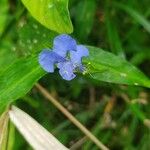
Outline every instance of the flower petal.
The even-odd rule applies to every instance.
[[[70,51],[75,51],[77,46],[76,41],[70,36],[66,34],[61,34],[63,35],[60,35],[56,37],[55,36],[54,42],[53,51],[60,55],[60,56],[65,57],[66,57],[67,52]]]
[[[59,73],[62,77],[64,79],[69,81],[76,77],[76,75],[72,72],[74,71],[74,67],[72,63],[69,61],[65,61],[67,62],[62,62],[58,64],[59,72]]]
[[[58,53],[53,52],[48,49],[44,49],[39,55],[39,62],[43,69],[48,72],[54,72],[54,63],[61,62],[65,61],[65,59],[57,54]]]
[[[89,55],[89,51],[88,50],[85,46],[81,45],[77,45],[77,51],[72,51],[70,52],[70,56],[72,63],[76,66],[82,65],[80,64],[82,63],[81,60],[83,56],[88,56]]]

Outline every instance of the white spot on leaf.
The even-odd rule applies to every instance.
[[[39,27],[35,24],[33,24],[33,28],[37,29]]]
[[[49,4],[48,7],[48,8],[52,8],[54,5],[53,4]]]
[[[38,42],[37,39],[34,39],[33,42],[34,43],[36,44]]]
[[[12,51],[16,51],[16,47],[14,47],[13,46]]]
[[[136,86],[140,84],[136,83],[134,83],[135,86],[136,84]]]
[[[128,75],[125,73],[121,73],[119,74],[123,77],[126,77]]]

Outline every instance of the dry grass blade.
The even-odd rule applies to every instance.
[[[10,119],[14,124],[20,132],[32,147],[36,150],[67,150],[67,148],[60,143],[57,139],[44,128],[36,121],[27,114],[18,108],[14,106],[12,106],[10,111],[9,112]]]
[[[5,112],[1,115],[3,116],[0,116],[0,150],[5,150],[6,149],[7,139],[7,130],[9,118],[8,119],[8,114],[9,113]]]
[[[56,108],[58,108],[69,120],[83,132],[92,142],[93,140],[93,144],[94,142],[97,146],[98,147],[103,150],[109,150],[104,144],[93,135],[90,131],[75,118],[68,110],[64,107],[54,98],[53,97],[48,91],[39,84],[36,84],[36,86],[43,95],[46,98],[54,104]]]

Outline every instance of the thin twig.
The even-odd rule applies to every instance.
[[[52,102],[65,116],[75,125],[91,140],[92,141],[101,149],[104,150],[110,150],[100,141],[86,128],[84,128],[86,127],[82,125],[70,112],[63,106],[54,98],[53,98],[49,92],[39,84],[36,84],[36,86],[43,95],[46,98]]]

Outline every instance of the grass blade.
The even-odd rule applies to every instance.
[[[3,113],[0,117],[0,150],[5,150],[6,149],[7,139],[7,134],[8,120],[9,120],[7,111]]]
[[[144,15],[141,14],[132,8],[131,8],[126,5],[124,5],[120,3],[115,3],[115,7],[116,6],[121,9],[125,11],[127,13],[136,21],[143,26],[145,30],[147,30],[150,34],[150,22],[147,20],[146,19],[144,16]]]
[[[66,150],[68,149],[64,146],[51,134],[37,122],[31,117],[27,114],[18,108],[14,106],[12,106],[11,110],[9,112],[10,119],[14,124],[20,132],[28,142],[34,149],[46,150],[50,149],[48,150]]]

